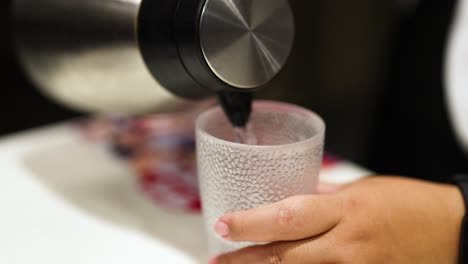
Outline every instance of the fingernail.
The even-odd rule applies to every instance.
[[[318,185],[317,189],[318,193],[323,194],[333,193],[338,192],[341,188],[342,186],[338,184],[336,184],[322,183]]]
[[[216,233],[225,238],[229,235],[229,227],[226,223],[222,221],[218,221],[215,225],[214,229]]]
[[[210,264],[216,264],[217,263],[218,257],[216,256],[212,258],[211,258],[209,262],[207,263]]]

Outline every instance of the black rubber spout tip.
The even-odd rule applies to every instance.
[[[254,92],[242,92],[224,91],[218,93],[218,99],[226,115],[234,127],[245,127],[249,121],[252,110],[252,104],[254,96]]]

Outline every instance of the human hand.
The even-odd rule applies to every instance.
[[[338,263],[364,263],[453,264],[457,263],[460,229],[465,210],[463,200],[457,187],[398,177],[380,177],[376,176],[365,179],[349,185],[335,193],[318,195],[296,196],[274,204],[248,211],[234,213],[223,216],[215,226],[215,231],[227,240],[236,241],[265,242],[269,244],[242,249],[238,251],[219,256],[211,260],[209,264],[237,263],[241,264]]]

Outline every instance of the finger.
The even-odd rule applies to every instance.
[[[318,237],[305,240],[290,242],[280,242],[267,245],[250,247],[231,253],[221,255],[213,259],[208,263],[213,264],[244,264],[248,263],[263,264],[288,264],[292,263],[297,264],[333,263],[337,263],[337,254],[334,254],[333,250],[335,247],[325,238]]]
[[[214,228],[217,233],[228,240],[236,241],[267,242],[298,240],[307,238],[319,235],[328,231],[338,224],[342,217],[341,200],[340,196],[336,195],[308,195],[306,196],[295,196],[274,204],[246,211],[229,214],[224,216],[219,219]]]

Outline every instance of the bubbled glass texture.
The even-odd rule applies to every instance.
[[[257,145],[246,145],[233,142],[235,138],[232,128],[220,109],[211,110],[200,116],[197,125],[197,151],[198,169],[205,222],[208,234],[211,253],[214,255],[238,249],[250,244],[229,242],[225,241],[214,233],[213,228],[219,217],[226,213],[245,210],[276,202],[294,195],[314,193],[317,184],[322,158],[324,135],[324,126],[322,120],[313,113],[298,107],[281,103],[267,102],[256,102],[250,125],[250,132],[256,136]]]

